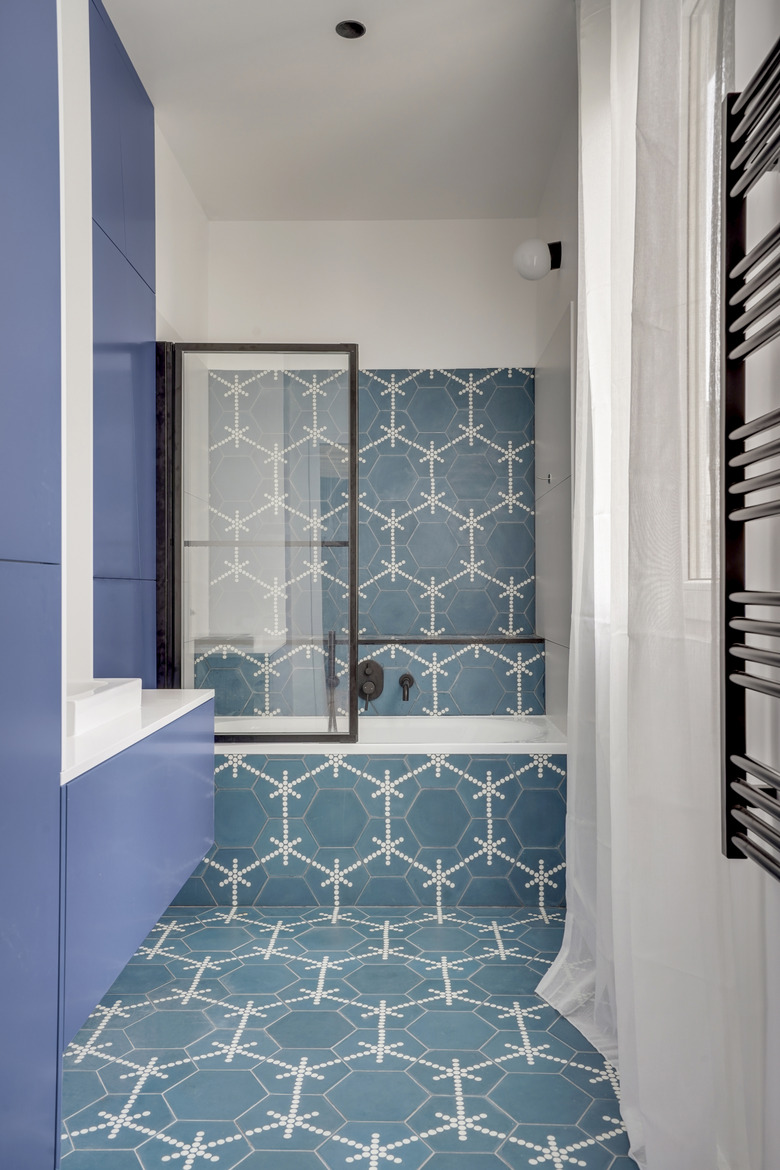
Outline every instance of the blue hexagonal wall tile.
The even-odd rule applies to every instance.
[[[253,791],[249,789],[218,788],[215,795],[215,832],[218,838],[225,847],[251,847],[265,825],[267,818]]]
[[[368,820],[368,816],[356,794],[350,790],[338,790],[320,789],[312,802],[305,816],[306,823],[318,844],[322,846],[351,846],[356,843]]]
[[[339,903],[372,905],[443,904],[559,906],[566,890],[562,846],[564,818],[565,757],[544,754],[471,756],[461,754],[377,756],[333,752],[330,756],[279,756],[241,755],[234,752],[217,757],[215,771],[219,812],[216,845],[176,902],[213,901],[222,906],[334,904],[336,887]],[[237,843],[251,839],[258,824],[263,825],[251,848]]]
[[[420,791],[407,815],[407,818],[421,846],[448,846],[457,844],[469,822],[469,813],[457,793],[454,789]]]

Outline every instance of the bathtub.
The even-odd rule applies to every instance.
[[[251,744],[216,744],[217,755],[238,751],[269,755],[289,754],[297,751],[308,755],[337,753],[346,754],[402,754],[406,752],[489,754],[513,754],[542,751],[549,754],[566,754],[566,736],[545,716],[469,716],[437,717],[427,716],[387,717],[371,715],[359,718],[357,743],[339,743],[331,741],[296,743],[282,741]]]
[[[326,742],[217,743],[215,767],[216,847],[183,890],[181,905],[226,905],[235,916],[242,905],[323,907],[334,924],[350,905],[427,907],[441,924],[449,906],[529,906],[529,921],[548,922],[551,906],[557,914],[563,898],[566,760],[565,736],[546,716],[383,717],[371,714],[359,718],[359,743]]]

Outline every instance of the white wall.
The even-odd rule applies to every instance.
[[[175,341],[207,341],[208,279],[208,242],[209,224],[203,211],[158,125],[155,129],[156,242],[156,303],[158,340]]]
[[[575,108],[565,125],[547,178],[538,219],[538,235],[549,242],[562,241],[561,267],[538,282],[537,324],[538,352],[535,389],[536,483],[536,631],[546,639],[546,710],[551,719],[565,731],[567,722],[569,651],[571,616],[571,510],[572,502],[571,427],[573,403],[572,371],[574,362],[573,346],[578,265],[578,122]]]
[[[576,302],[578,262],[578,113],[575,107],[565,123],[544,189],[537,221],[539,236],[549,242],[560,241],[562,245],[561,269],[553,271],[538,284],[537,326],[538,332],[538,353],[543,352],[571,302]]]
[[[61,301],[62,309],[62,644],[63,704],[69,690],[93,678],[92,377],[92,255],[91,126],[89,67],[89,0],[58,3],[60,124]],[[68,725],[63,712],[63,736]]]
[[[208,338],[215,341],[310,342],[358,342],[363,368],[503,366],[534,365],[537,354],[535,287],[519,278],[512,265],[512,255],[519,242],[536,232],[535,220],[435,221],[214,222],[210,226]]]
[[[568,708],[568,678],[572,589],[572,475],[570,433],[571,429],[574,305],[566,309],[536,366],[535,395],[536,619],[536,632],[545,638],[546,672],[546,712],[557,726],[566,732]]]

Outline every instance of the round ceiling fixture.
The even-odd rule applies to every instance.
[[[366,26],[358,20],[346,20],[338,23],[335,30],[339,36],[348,39],[356,39],[362,37],[366,32]]]

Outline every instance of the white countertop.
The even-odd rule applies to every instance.
[[[65,737],[60,781],[63,785],[150,735],[214,697],[214,692],[208,689],[178,690],[142,690],[140,708],[79,735]]]

